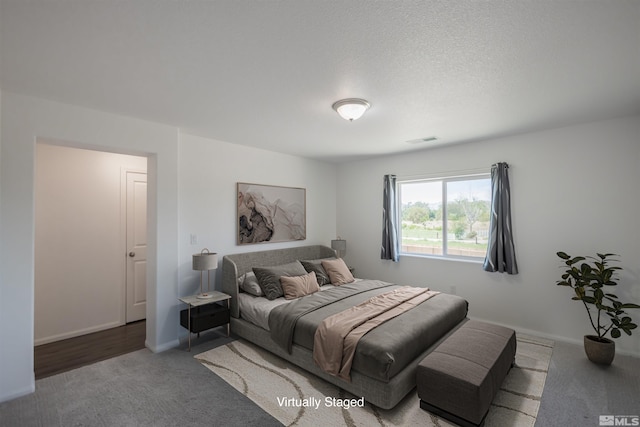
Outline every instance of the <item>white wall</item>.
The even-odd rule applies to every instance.
[[[233,253],[317,244],[329,245],[331,239],[335,237],[336,165],[273,152],[236,145],[182,133],[180,143],[180,181],[179,185],[180,223],[179,229],[180,259],[180,295],[189,295],[199,292],[200,274],[191,270],[191,256],[205,248],[218,253],[221,266],[221,256]],[[302,241],[236,246],[237,182],[244,182],[306,188],[306,209],[307,239]],[[221,267],[211,277],[213,286],[219,290],[221,286]],[[190,234],[197,235],[197,244],[191,245]]]
[[[145,172],[147,159],[142,157],[53,145],[55,141],[38,140],[36,148],[35,199],[35,344],[39,345],[125,324],[125,308],[126,226],[123,214],[126,207],[123,172],[129,170]]]
[[[177,344],[178,326],[177,294],[178,228],[177,174],[178,130],[172,127],[25,96],[3,92],[1,134],[2,146],[0,190],[1,197],[0,288],[3,296],[0,302],[0,336],[2,359],[0,366],[0,402],[34,391],[33,361],[34,327],[34,165],[36,140],[40,138],[75,142],[78,146],[107,151],[148,156],[148,244],[147,346],[157,352]]]
[[[511,326],[517,329],[580,343],[582,336],[591,332],[584,306],[572,300],[569,290],[555,285],[561,272],[557,251],[563,250],[573,255],[612,252],[621,254],[624,271],[616,293],[627,302],[640,303],[640,233],[638,185],[640,181],[640,116],[605,121],[481,142],[477,142],[340,165],[338,171],[337,231],[347,240],[348,250],[346,258],[360,276],[381,278],[404,284],[426,285],[447,292],[456,285],[458,294],[469,300],[471,317]],[[380,260],[383,174],[392,173],[400,176],[439,173],[482,168],[503,160],[510,164],[513,223],[520,275],[512,276],[484,272],[480,264],[404,256],[398,264]],[[630,337],[624,335],[615,342],[620,352],[640,355],[640,331]],[[630,311],[636,323],[640,321],[640,310]]]
[[[191,270],[191,255],[207,247],[221,254],[314,244],[327,244],[335,236],[336,188],[336,166],[282,154],[248,148],[180,133],[177,128],[21,95],[2,93],[2,115],[0,125],[2,146],[0,169],[0,344],[0,402],[32,392],[35,386],[33,370],[34,320],[34,202],[36,141],[44,139],[64,141],[77,147],[148,157],[148,242],[147,347],[157,352],[175,346],[186,331],[180,327],[178,317],[181,307],[177,296],[194,293],[199,285],[199,276]],[[307,188],[307,237],[306,241],[254,245],[239,247],[235,245],[236,185],[238,181]],[[219,289],[221,273],[220,269],[216,270],[215,286]],[[198,244],[190,245],[190,234],[198,235]]]

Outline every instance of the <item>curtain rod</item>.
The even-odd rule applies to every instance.
[[[509,168],[509,164],[505,162],[500,162],[492,164],[492,168],[495,167],[497,167],[499,163],[503,163],[507,169]]]
[[[474,169],[458,170],[446,171],[430,173],[411,175],[397,175],[397,180],[401,181],[412,180],[424,179],[431,178],[446,178],[467,176],[480,175],[487,175],[491,173],[490,168],[478,168]]]

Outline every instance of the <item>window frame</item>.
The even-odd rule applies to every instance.
[[[445,175],[405,178],[398,177],[396,181],[396,195],[397,217],[399,221],[398,238],[399,236],[399,256],[406,256],[439,259],[479,263],[483,263],[485,258],[460,255],[454,255],[448,254],[448,214],[447,207],[448,203],[447,192],[447,183],[454,182],[479,180],[491,178],[491,171],[459,175]],[[442,226],[443,230],[442,249],[443,254],[425,254],[413,252],[406,252],[402,250],[402,241],[403,237],[402,230],[402,184],[425,182],[436,182],[441,181],[442,213]]]

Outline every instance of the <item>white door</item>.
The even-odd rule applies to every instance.
[[[126,323],[146,319],[146,266],[147,232],[146,224],[147,210],[147,173],[131,172],[127,171],[126,176],[126,240],[127,251],[126,256],[127,260],[126,277]]]

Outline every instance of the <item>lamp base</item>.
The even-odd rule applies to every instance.
[[[209,293],[202,293],[198,295],[195,297],[198,299],[208,299],[213,298],[213,295]]]

